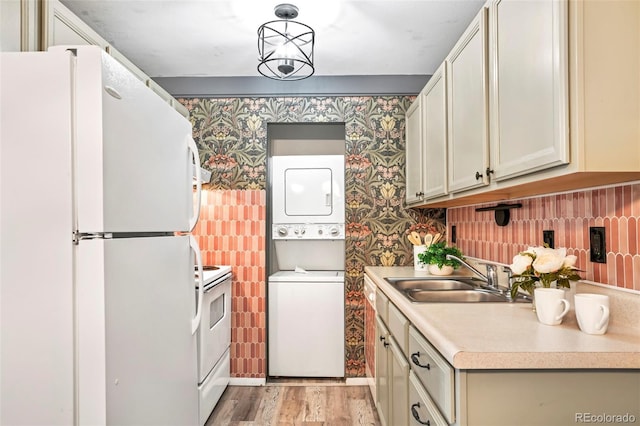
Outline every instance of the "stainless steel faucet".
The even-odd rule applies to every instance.
[[[470,270],[484,281],[486,282],[487,286],[497,290],[499,290],[497,270],[497,265],[488,263],[483,263],[486,268],[486,275],[481,272],[473,266],[462,259],[454,255],[448,254],[445,258],[455,260],[459,262]]]

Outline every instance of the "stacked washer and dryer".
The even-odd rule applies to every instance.
[[[344,264],[345,260],[344,191],[344,155],[289,155],[272,157],[272,235],[275,271],[268,278],[268,372],[270,377],[344,377],[345,325]]]

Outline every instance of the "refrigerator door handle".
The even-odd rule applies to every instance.
[[[202,184],[201,180],[200,159],[198,149],[195,142],[191,136],[188,136],[188,148],[192,155],[193,160],[195,169],[197,194],[197,200],[196,207],[194,210],[194,216],[190,219],[189,226],[189,230],[192,231],[196,225],[199,218],[201,201]]]
[[[198,293],[196,311],[195,317],[192,319],[191,328],[192,335],[196,333],[200,325],[202,313],[202,304],[204,291],[203,268],[201,254],[199,246],[197,241],[193,235],[189,235],[190,246],[196,255],[196,259],[198,267],[198,277],[197,279]]]

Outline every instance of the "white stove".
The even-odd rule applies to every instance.
[[[199,405],[200,426],[204,425],[228,384],[230,379],[231,308],[231,298],[232,276],[230,266],[217,266],[213,267],[205,267],[203,274],[203,296],[202,303],[203,307],[197,340]],[[198,294],[198,280],[196,280],[196,294]],[[196,278],[199,273],[195,271]]]
[[[215,281],[231,272],[231,266],[225,265],[218,265],[214,266],[204,266],[203,276],[204,286],[206,288]],[[198,278],[198,273],[197,268],[195,272],[195,277]],[[198,284],[196,280],[196,289]]]

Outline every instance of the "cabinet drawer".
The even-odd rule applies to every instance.
[[[416,376],[412,370],[409,374],[409,389],[410,425],[421,425],[428,424],[431,426],[448,426],[449,423],[444,419]]]
[[[409,322],[407,319],[393,303],[388,303],[388,326],[390,334],[394,337],[404,356],[408,358],[408,349],[409,351],[408,338]]]
[[[410,327],[409,332],[409,358],[411,367],[414,372],[444,416],[450,423],[454,423],[455,417],[454,394],[454,370],[443,358],[414,327]]]
[[[376,288],[376,311],[377,315],[381,318],[386,325],[388,325],[388,308],[389,302],[387,296],[383,292]]]

